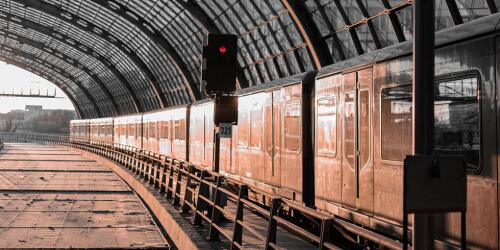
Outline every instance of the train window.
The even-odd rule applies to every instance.
[[[191,136],[193,142],[202,143],[203,143],[204,139],[204,123],[203,116],[200,116],[198,113],[198,116],[195,116],[192,121],[192,123],[190,126],[190,138]]]
[[[317,151],[319,155],[336,155],[336,144],[337,138],[336,127],[336,98],[334,97],[329,98],[321,99],[317,101],[317,139],[316,137],[317,145]]]
[[[136,135],[137,133],[138,137],[142,137],[143,136],[142,131],[142,125],[143,127],[142,123],[135,123],[137,124],[136,129]]]
[[[134,124],[129,124],[131,123],[127,124],[127,135],[130,137],[135,137],[135,128]]]
[[[381,145],[382,159],[394,161],[402,161],[406,155],[411,154],[412,144],[412,92],[411,85],[403,85],[405,86],[400,86],[383,89],[381,95]]]
[[[181,119],[180,122],[180,130],[179,135],[180,135],[179,139],[182,140],[186,140],[186,121],[185,119]]]
[[[273,133],[272,114],[273,116],[272,108],[269,104],[268,106],[265,106],[265,122],[264,126],[265,134],[264,136],[265,144],[266,149],[269,155],[272,155],[273,143]]]
[[[249,138],[250,134],[249,117],[247,110],[244,110],[239,113],[238,126],[238,146],[244,148],[248,147]]]
[[[263,122],[261,109],[260,108],[258,109],[254,109],[250,111],[250,147],[258,149],[261,148],[262,140],[262,122]]]
[[[156,138],[156,122],[151,122],[148,124],[149,126],[148,130],[149,134],[149,138],[153,139]]]
[[[476,169],[479,167],[480,143],[480,108],[478,94],[478,77],[467,77],[469,78],[451,79],[445,79],[436,83],[435,90],[435,151],[439,154],[450,154],[464,156],[468,169]]]
[[[284,110],[285,115],[284,124],[284,147],[286,151],[291,152],[300,152],[301,138],[301,122],[300,117],[301,107],[300,102],[293,102],[285,104],[285,112]]]
[[[464,156],[469,169],[477,169],[479,165],[480,151],[480,107],[478,95],[479,91],[479,84],[478,77],[452,78],[438,80],[435,85],[435,151],[439,154],[449,154]],[[381,102],[381,137],[382,159],[387,160],[401,161],[411,152],[412,124],[412,94],[411,85],[394,87],[382,89]]]
[[[213,121],[213,117],[209,115],[205,115],[204,118],[204,124],[202,124],[201,123],[202,129],[204,125],[205,135],[205,144],[210,146],[212,145],[214,140]]]
[[[174,130],[174,138],[175,140],[179,140],[180,136],[180,124],[179,120],[174,120],[173,128]]]
[[[355,98],[356,92],[349,92],[344,94],[344,149],[344,154],[346,158],[349,165],[353,167],[355,166],[356,137],[356,113],[355,115],[356,109]]]
[[[125,126],[127,125],[120,125],[120,133],[122,136],[126,136],[126,127]]]
[[[179,140],[185,140],[186,133],[185,132],[186,124],[185,119],[181,119],[179,120],[175,120],[174,123],[174,139]]]
[[[160,131],[161,135],[160,135],[162,139],[170,139],[170,122],[168,121],[165,121],[161,122],[161,129]]]

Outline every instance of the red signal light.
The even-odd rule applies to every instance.
[[[227,50],[226,46],[223,45],[219,47],[219,51],[221,54],[225,54],[227,51]]]

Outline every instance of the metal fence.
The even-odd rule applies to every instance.
[[[74,139],[64,136],[37,134],[0,133],[1,142],[16,142],[62,145],[84,150],[107,158],[127,168],[140,178],[146,181],[161,193],[175,206],[180,207],[183,214],[190,215],[191,223],[195,225],[208,225],[208,240],[218,240],[222,235],[230,244],[232,249],[244,249],[243,233],[250,233],[253,238],[257,238],[266,249],[283,249],[277,245],[277,231],[278,226],[322,249],[342,249],[333,243],[331,235],[342,231],[358,235],[375,243],[391,249],[402,249],[402,243],[398,241],[381,235],[331,215],[304,206],[293,201],[288,200],[255,188],[236,180],[191,163],[131,147],[102,142]],[[245,211],[257,214],[267,221],[267,232],[263,232],[255,227],[252,222],[245,219]],[[299,223],[279,211],[292,211],[306,220]],[[250,197],[249,193],[263,197],[270,202],[266,207],[260,204]],[[222,227],[223,217],[225,222],[233,223],[232,232]],[[228,211],[229,207],[225,205],[230,202],[234,204],[234,211]]]

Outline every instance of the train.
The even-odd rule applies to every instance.
[[[231,138],[220,140],[220,171],[226,175],[264,190],[338,217],[385,236],[397,239],[402,239],[403,195],[403,161],[412,151],[412,42],[405,42],[314,71],[300,74],[238,91],[238,121]],[[500,15],[495,14],[451,29],[438,32],[436,36],[435,76],[435,150],[437,154],[456,155],[464,158],[467,166],[467,246],[472,249],[499,249],[499,143],[500,135],[498,94],[500,90],[500,40],[499,25]],[[125,145],[188,161],[203,166],[212,167],[214,159],[214,101],[204,100],[189,105],[153,112],[128,116],[90,120],[75,120],[71,122],[71,138],[92,142],[107,142],[119,147]],[[434,215],[437,249],[447,249],[458,247],[460,242],[460,215],[456,213]]]

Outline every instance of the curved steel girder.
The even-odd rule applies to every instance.
[[[405,42],[406,41],[406,37],[405,36],[400,22],[398,16],[394,11],[390,11],[388,14],[389,18],[390,21],[399,43]],[[390,9],[392,8],[390,2],[389,4],[389,0],[381,0],[382,3],[385,9]]]
[[[68,97],[75,108],[78,118],[86,118],[86,117],[82,111],[75,98],[70,91],[68,91],[66,86],[64,86],[64,84],[60,82],[60,80],[52,76],[46,74],[42,74],[39,72],[30,68],[30,65],[27,64],[14,58],[11,58],[0,55],[0,60],[28,71],[45,79],[51,82],[60,88],[66,95]]]
[[[446,5],[447,3],[449,13],[452,18],[454,25],[458,25],[463,23],[463,20],[460,12],[458,8],[457,4],[455,0],[446,0]]]
[[[191,75],[187,66],[182,59],[182,58],[169,41],[163,37],[161,33],[142,17],[124,5],[113,0],[92,0],[92,2],[110,10],[129,22],[133,24],[162,48],[163,48],[173,61],[177,69],[183,77],[185,82],[186,88],[189,92],[188,94],[193,102],[201,99],[201,93],[195,83],[195,81]]]
[[[213,21],[208,15],[197,3],[192,0],[182,1],[184,0],[175,0],[176,3],[182,7],[204,27],[208,33],[213,34],[217,34],[222,32],[216,25]],[[238,84],[240,88],[244,88],[249,86],[248,82],[246,78],[243,73],[241,65],[240,66],[238,61],[238,67],[237,78]]]
[[[493,14],[498,12],[497,6],[494,0],[486,0],[488,6],[490,10],[490,13]]]
[[[166,99],[161,93],[161,89],[155,76],[151,70],[143,60],[128,46],[106,30],[102,29],[96,25],[85,20],[62,9],[57,6],[37,0],[10,0],[25,6],[45,13],[66,22],[86,32],[100,37],[116,47],[125,54],[128,55],[141,71],[149,78],[148,82],[158,98],[161,108],[164,108],[168,106]]]
[[[319,69],[325,66],[329,65],[333,63],[326,42],[322,37],[317,27],[306,9],[303,1],[299,0],[280,0],[288,12],[294,23],[297,29],[306,43],[308,48],[309,53],[313,62],[314,62],[315,69]]]
[[[0,18],[10,22],[15,22],[26,28],[32,29],[62,43],[89,56],[93,57],[107,67],[118,79],[123,85],[128,93],[131,97],[133,102],[134,108],[137,113],[144,111],[141,108],[140,103],[136,94],[127,78],[118,70],[114,64],[110,62],[107,58],[91,48],[71,38],[70,37],[51,28],[43,25],[21,17],[15,16],[11,14],[4,11],[0,10]]]
[[[98,86],[107,98],[112,102],[113,108],[113,112],[118,115],[118,108],[114,98],[107,87],[105,86],[103,81],[93,73],[90,69],[83,65],[76,61],[77,60],[65,55],[60,52],[46,46],[42,43],[37,42],[30,39],[26,37],[4,31],[0,31],[0,33],[4,32],[9,35],[9,37],[16,40],[20,43],[36,48],[53,56],[64,61],[66,63],[76,68],[80,69],[84,72],[91,77],[91,78]]]
[[[88,91],[80,82],[64,70],[46,61],[43,61],[43,64],[50,68],[57,69],[56,71],[60,72],[64,72],[62,74],[71,81],[75,83],[76,86],[80,89],[87,99],[91,102],[93,107],[96,112],[98,117],[103,117],[102,112],[97,105],[97,103],[90,93]],[[35,63],[38,61],[34,60],[38,57],[37,56],[20,50],[4,44],[3,43],[0,47],[4,49],[7,48],[11,53],[30,60],[34,62]]]
[[[111,102],[113,106],[113,111],[115,114],[119,114],[118,109],[119,111],[117,104],[110,91],[106,86],[102,80],[87,67],[82,64],[78,62],[78,60],[63,54],[59,51],[55,50],[52,48],[45,46],[45,44],[35,41],[23,36],[6,31],[0,31],[0,35],[3,32],[11,38],[17,41],[22,44],[25,44],[38,49],[64,61],[66,63],[76,68],[80,69],[84,72],[91,77],[91,78],[98,86],[104,94]]]

